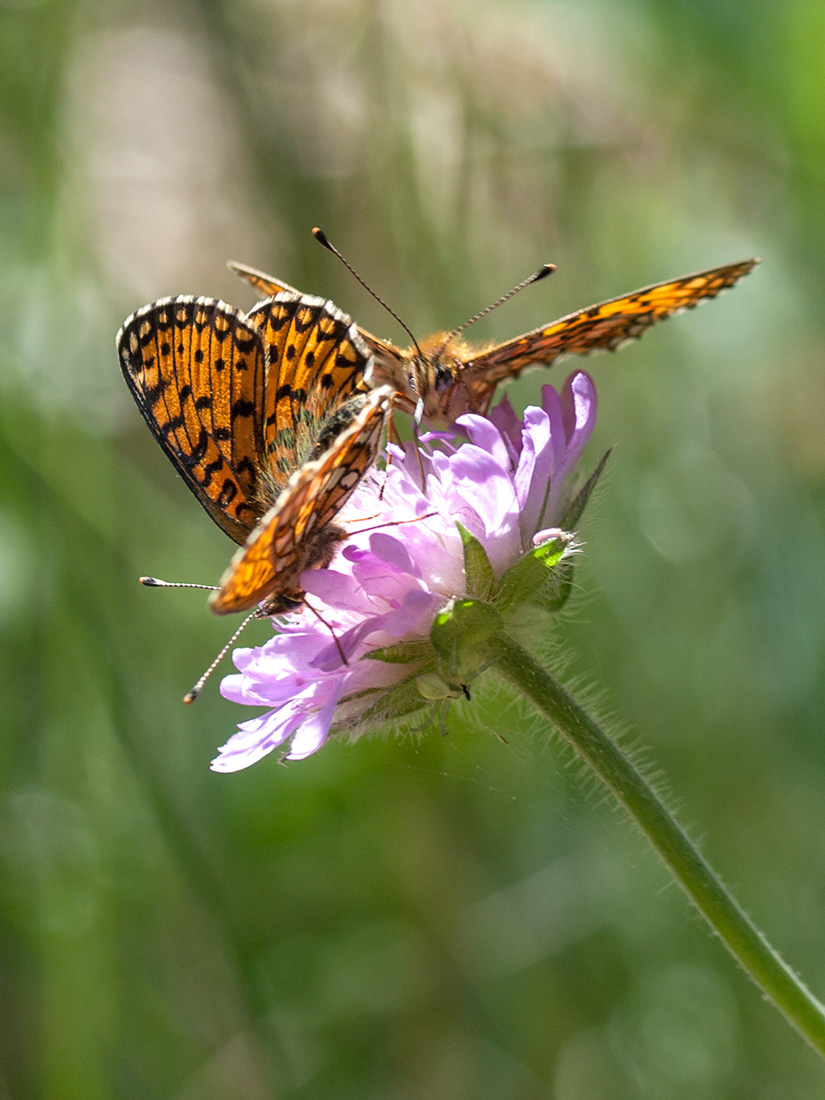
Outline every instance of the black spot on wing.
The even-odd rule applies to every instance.
[[[208,449],[209,443],[209,437],[205,429],[201,427],[197,442],[189,455],[181,455],[180,459],[183,464],[188,467],[193,467],[202,461]]]

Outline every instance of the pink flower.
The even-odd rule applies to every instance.
[[[542,407],[529,407],[520,421],[507,399],[486,417],[465,414],[456,424],[466,438],[440,433],[422,438],[419,448],[389,445],[391,460],[386,470],[373,470],[363,480],[341,517],[350,532],[347,544],[330,568],[305,572],[301,581],[311,606],[278,621],[276,635],[260,647],[235,650],[236,673],[223,679],[223,696],[238,703],[269,708],[262,715],[242,723],[211,766],[219,772],[243,769],[289,741],[285,759],[301,759],[318,750],[332,732],[359,733],[378,728],[431,703],[441,683],[429,635],[436,617],[458,599],[474,596],[465,550],[468,540],[483,549],[494,586],[520,561],[555,538],[571,499],[565,489],[592,431],[596,415],[596,392],[589,376],[578,371],[568,378],[559,393],[550,385],[542,387]],[[444,695],[456,692],[445,682]],[[558,558],[570,547],[563,541]]]

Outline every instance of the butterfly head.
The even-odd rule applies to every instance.
[[[437,333],[421,343],[420,353],[410,350],[407,354],[407,395],[415,405],[415,419],[418,424],[423,418],[436,427],[451,423],[457,415],[467,411],[466,394],[461,401],[461,374],[466,347],[458,341],[446,339],[444,333]]]

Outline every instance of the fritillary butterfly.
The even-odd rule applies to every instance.
[[[391,385],[408,404],[422,403],[424,415],[435,425],[449,424],[468,411],[486,413],[499,383],[517,376],[528,367],[551,365],[564,356],[616,349],[643,334],[651,326],[731,287],[759,262],[756,258],[645,287],[575,312],[509,341],[479,350],[449,335],[436,334],[421,342],[420,349],[402,349],[359,328],[359,333],[375,357],[374,382]],[[297,294],[289,285],[244,265],[232,264],[232,268],[265,295],[285,289]]]
[[[269,298],[246,315],[218,300],[183,296],[162,299],[140,309],[125,321],[116,341],[123,375],[149,428],[191,491],[218,525],[240,546],[210,603],[216,613],[246,610],[259,603],[261,614],[280,614],[299,607],[305,597],[298,581],[303,570],[327,566],[345,533],[334,519],[376,457],[394,391],[386,385],[371,389],[372,353],[349,318],[328,301],[288,291]]]

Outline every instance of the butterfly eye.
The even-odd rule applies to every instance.
[[[455,374],[449,368],[439,364],[435,366],[432,385],[435,392],[440,394],[451,389],[454,385],[456,380]]]

